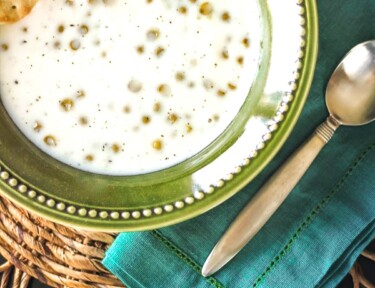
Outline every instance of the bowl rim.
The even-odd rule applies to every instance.
[[[301,68],[297,86],[294,92],[295,99],[291,103],[285,117],[277,129],[272,135],[272,139],[252,161],[251,170],[247,167],[248,171],[237,174],[234,179],[220,184],[220,193],[214,193],[200,201],[195,201],[194,205],[181,210],[179,206],[187,204],[177,200],[173,205],[167,203],[162,209],[174,211],[173,213],[164,213],[156,217],[149,217],[149,213],[155,213],[147,209],[141,209],[121,214],[116,211],[111,212],[104,210],[80,208],[64,200],[65,204],[54,200],[48,199],[42,194],[38,194],[38,189],[31,184],[25,183],[16,171],[12,171],[0,158],[0,193],[15,202],[24,208],[57,223],[91,230],[110,231],[138,231],[154,229],[178,223],[199,215],[220,204],[235,194],[260,173],[281,148],[289,136],[299,117],[307,97],[312,81],[317,58],[318,44],[318,22],[316,0],[303,0],[297,2],[303,6],[305,16],[307,20],[304,24],[305,31],[302,62],[304,63]],[[90,215],[85,219],[80,216]],[[0,138],[0,146],[3,143]],[[196,198],[202,197],[197,194]]]

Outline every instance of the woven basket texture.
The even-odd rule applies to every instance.
[[[101,264],[106,250],[116,237],[116,233],[92,232],[68,227],[48,221],[31,213],[0,196],[0,253],[7,261],[0,266],[0,288],[12,287],[17,288],[27,288],[31,277],[37,279],[41,282],[53,287],[92,288],[96,287],[107,288],[119,288],[125,286]],[[354,288],[375,288],[375,285],[368,281],[358,260],[350,272]],[[361,256],[375,263],[375,253],[365,249]]]
[[[101,264],[105,251],[114,240],[116,234],[111,233],[93,232],[68,227],[48,221],[29,212],[15,205],[7,199],[0,197],[0,253],[8,261],[0,266],[0,272],[2,272],[2,278],[0,282],[0,288],[6,287],[12,275],[13,287],[27,287],[30,277],[36,278],[41,282],[53,287],[77,287],[82,288],[105,287],[112,288],[125,286]]]

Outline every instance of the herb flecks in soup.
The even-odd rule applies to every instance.
[[[2,102],[13,120],[23,133],[42,150],[59,160],[76,168],[97,173],[120,175],[145,173],[170,167],[191,157],[212,143],[228,126],[237,114],[247,96],[258,67],[260,48],[260,24],[257,0],[238,0],[234,6],[232,0],[211,1],[133,0],[89,1],[41,0],[30,15],[17,23],[0,27],[0,93]]]

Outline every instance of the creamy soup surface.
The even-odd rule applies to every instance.
[[[235,117],[247,96],[258,68],[261,41],[259,8],[256,0],[227,0],[213,1],[179,0],[111,0],[105,1],[71,0],[40,0],[30,15],[16,24],[0,26],[0,90],[1,100],[12,119],[27,138],[45,152],[63,162],[76,168],[96,173],[115,175],[129,175],[146,173],[170,167],[187,159],[206,147],[222,133]]]

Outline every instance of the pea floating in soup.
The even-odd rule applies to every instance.
[[[15,24],[0,27],[0,90],[1,100],[12,119],[26,137],[46,153],[59,160],[76,168],[95,173],[114,175],[129,175],[146,173],[167,168],[188,159],[212,143],[230,124],[245,101],[257,71],[260,52],[260,19],[257,0],[220,1],[134,0],[71,0],[40,0],[30,15]]]

